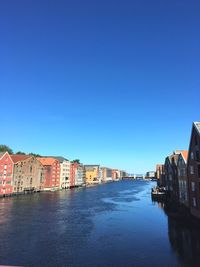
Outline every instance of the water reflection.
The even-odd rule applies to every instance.
[[[83,267],[114,267],[152,267],[200,266],[200,240],[198,227],[188,226],[173,219],[168,215],[165,203],[151,202],[151,188],[154,184],[141,181],[126,181],[85,189],[30,195],[0,200],[0,264],[11,265],[18,265],[32,267]]]
[[[186,220],[178,218],[173,218],[168,211],[168,206],[167,208],[165,202],[154,202],[155,206],[156,205],[164,211],[167,216],[168,222],[168,235],[170,243],[172,247],[176,254],[181,266],[188,267],[195,267],[200,266],[200,223],[196,221],[190,220]]]

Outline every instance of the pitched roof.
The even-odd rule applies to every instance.
[[[0,159],[5,153],[7,152],[0,152]]]
[[[168,157],[171,164],[172,162],[173,159],[174,161],[174,163],[177,164],[180,153],[176,154],[178,153],[174,153]]]
[[[181,153],[182,156],[185,161],[186,162],[187,162],[188,156],[188,151],[187,150],[183,150]]]
[[[53,163],[57,160],[55,158],[49,157],[37,157],[37,160],[40,161],[40,162],[43,166],[48,165],[53,165]]]
[[[53,158],[57,160],[61,163],[64,161],[69,161],[69,160],[61,156],[47,156],[47,158]]]
[[[29,155],[22,155],[12,154],[14,155],[10,155],[11,159],[12,159],[13,163],[17,163],[17,162],[25,160],[33,156]]]
[[[195,122],[193,123],[198,133],[200,134],[200,122]]]

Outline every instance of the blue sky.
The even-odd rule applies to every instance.
[[[137,173],[153,170],[156,163],[162,163],[165,157],[175,149],[188,149],[192,121],[200,120],[199,102],[200,98],[200,49],[200,18],[199,14],[200,6],[199,1],[153,0],[103,0],[99,1],[91,0],[33,0],[0,0],[0,82],[1,118],[0,143],[9,145],[15,151],[35,152],[46,155],[62,155],[71,159],[80,158],[83,163],[96,163]]]

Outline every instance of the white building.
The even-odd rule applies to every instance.
[[[85,184],[85,173],[84,166],[80,164],[81,165],[78,165],[75,171],[75,186],[83,186],[81,185]]]
[[[54,157],[53,155],[53,158],[57,159],[60,163],[60,189],[63,189],[70,188],[70,161],[67,159],[63,157]]]
[[[107,182],[112,181],[112,169],[110,168],[105,167],[101,167],[102,174],[103,180],[102,178],[103,182]]]

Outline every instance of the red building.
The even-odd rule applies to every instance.
[[[43,166],[44,168],[44,190],[57,189],[59,189],[60,183],[60,163],[57,159],[53,158],[47,158],[39,157],[37,158]]]
[[[3,196],[12,194],[13,190],[12,182],[13,172],[13,162],[8,152],[2,152],[4,153],[0,153],[0,196]]]
[[[76,172],[79,165],[79,163],[75,162],[71,162],[70,167],[70,188],[74,187],[75,186],[76,178]]]

